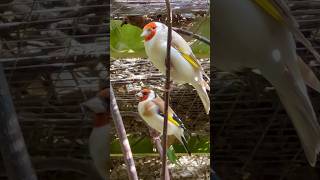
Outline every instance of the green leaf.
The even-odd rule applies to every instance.
[[[110,43],[111,57],[117,58],[122,57],[128,57],[126,56],[133,57],[131,56],[145,57],[144,45],[143,44],[143,38],[139,36],[142,32],[142,30],[141,29],[135,26],[128,24],[121,26],[122,22],[123,21],[115,20],[111,20],[110,27]]]
[[[172,145],[168,148],[167,152],[167,156],[169,161],[174,164],[178,164],[178,160],[177,162],[178,159],[176,155],[175,156],[175,152],[173,146]]]
[[[195,33],[210,39],[210,17],[200,17],[196,22],[195,24],[190,30]],[[195,54],[196,54],[198,58],[203,57],[210,57],[210,46],[205,43],[198,40],[197,40],[193,42],[191,46],[194,53]]]

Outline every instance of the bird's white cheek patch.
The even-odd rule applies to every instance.
[[[281,54],[279,50],[277,49],[276,49],[272,51],[272,56],[275,61],[278,62],[281,60]]]

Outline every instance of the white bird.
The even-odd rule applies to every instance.
[[[157,131],[162,135],[163,131],[164,113],[164,101],[152,90],[148,89],[144,89],[135,95],[140,98],[139,99],[140,101],[138,105],[138,110],[139,114],[142,118],[149,126]],[[188,154],[190,155],[190,152],[187,145],[187,141],[185,137],[186,129],[183,123],[180,118],[176,115],[174,111],[169,107],[168,114],[168,128],[167,135],[174,135],[181,143],[184,147]]]
[[[89,149],[90,155],[97,170],[102,178],[105,180],[109,179],[107,176],[107,171],[108,167],[107,166],[107,162],[109,162],[110,156],[110,148],[111,134],[110,136],[111,128],[111,123],[106,122],[108,119],[105,114],[96,114],[95,120],[94,122],[94,126],[89,138]]]
[[[296,51],[294,36],[299,40],[318,57],[319,57],[308,41],[303,36],[299,31],[284,2],[280,0],[215,0],[213,4],[214,10],[213,41],[214,39],[213,54],[213,63],[218,69],[226,71],[240,71],[245,68],[257,69],[275,88],[287,112],[291,119],[301,141],[307,159],[311,166],[315,166],[317,157],[320,150],[320,127],[315,114],[314,110],[307,93],[306,84],[318,91],[320,90],[319,86],[319,82],[309,67],[297,56]]]
[[[210,90],[210,89],[207,83],[203,78],[204,75],[209,81],[209,77],[205,73],[199,62],[196,58],[187,42],[177,33],[174,31],[172,31],[172,37],[170,57],[171,61],[171,79],[177,83],[188,83],[192,85],[196,90],[204,106],[206,114],[209,114],[210,108],[210,100],[206,90]],[[166,71],[165,62],[167,47],[167,40],[168,28],[166,25],[159,22],[151,22],[143,27],[143,33],[140,35],[144,37],[144,44],[146,53],[149,58],[155,66],[157,68],[163,73]]]

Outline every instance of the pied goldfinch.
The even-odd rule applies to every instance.
[[[171,79],[178,83],[188,83],[192,85],[196,90],[204,106],[206,113],[208,114],[210,110],[210,100],[206,90],[210,89],[207,83],[203,78],[204,75],[209,79],[203,70],[198,60],[197,60],[190,47],[187,43],[179,34],[172,30],[172,37],[170,57],[171,61]],[[167,48],[167,40],[168,28],[166,25],[159,22],[151,22],[143,27],[143,33],[140,35],[144,37],[144,44],[146,53],[149,58],[156,67],[163,73],[165,73],[165,60]]]
[[[91,99],[83,104],[95,113],[93,128],[89,138],[89,149],[90,155],[96,168],[102,179],[107,180],[111,179],[108,172],[110,168],[109,166],[110,160],[110,142],[112,137],[110,132],[112,131],[111,127],[110,118],[110,112],[108,112],[109,108],[105,106],[105,102],[109,102],[109,90],[108,88],[101,90],[97,96]]]
[[[213,4],[214,9],[214,15],[213,38],[214,42],[213,51],[213,62],[218,69],[226,71],[240,71],[245,68],[249,68],[257,70],[274,86],[287,112],[291,119],[300,139],[306,156],[311,166],[315,166],[318,153],[320,149],[320,127],[311,103],[307,93],[306,84],[319,91],[319,82],[314,75],[308,66],[297,56],[296,51],[294,36],[304,44],[317,57],[318,55],[299,31],[294,20],[290,14],[289,10],[284,1],[280,0],[215,0]]]
[[[110,133],[112,129],[111,128],[111,123],[108,123],[108,118],[105,114],[101,113],[102,114],[96,114],[93,128],[89,138],[89,149],[90,155],[96,168],[103,179],[109,179],[107,172],[108,169],[107,164],[110,158],[110,147],[111,135]]]
[[[152,90],[148,89],[144,89],[135,95],[139,98],[138,110],[139,114],[142,118],[149,126],[157,131],[162,135],[163,131],[164,111],[164,101]],[[186,128],[181,120],[169,106],[168,123],[168,128],[167,135],[173,135],[181,142],[188,154],[190,154],[190,152],[187,146],[187,141],[184,135],[185,135]]]

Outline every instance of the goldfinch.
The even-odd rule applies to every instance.
[[[110,120],[111,119],[109,109],[109,104],[104,102],[110,102],[109,93],[109,89],[105,88],[98,93],[98,95],[90,99],[83,104],[95,113],[93,128],[90,135],[89,140],[89,149],[90,155],[93,161],[93,163],[96,168],[102,179],[106,180],[110,180],[109,173],[106,172],[110,169],[110,142],[112,137],[110,132],[112,131]]]
[[[206,114],[208,114],[210,110],[210,100],[206,90],[210,90],[210,89],[207,83],[203,78],[204,75],[209,81],[209,77],[205,73],[199,62],[193,53],[190,47],[187,43],[179,34],[172,30],[172,37],[170,57],[171,61],[171,80],[172,80],[178,83],[188,83],[192,85],[196,90],[204,106]],[[149,58],[155,66],[157,68],[164,74],[166,69],[165,65],[165,61],[167,48],[167,40],[168,28],[166,25],[159,22],[152,22],[144,26],[141,36],[144,37],[144,44],[146,53]]]
[[[317,157],[320,150],[320,127],[315,114],[314,110],[307,93],[306,84],[318,91],[319,91],[319,82],[309,67],[297,56],[296,51],[294,36],[300,41],[318,58],[318,54],[297,28],[297,24],[292,17],[286,4],[281,0],[242,0],[238,1],[232,0],[216,0],[213,2],[214,12],[213,39],[214,41],[213,52],[213,62],[218,69],[226,71],[240,71],[246,68],[257,70],[274,86],[287,112],[291,119],[301,141],[307,159],[311,166],[315,166]]]
[[[95,115],[94,126],[90,135],[89,140],[89,149],[90,155],[97,170],[103,179],[109,179],[107,176],[107,162],[109,161],[110,157],[110,147],[111,135],[110,133],[112,129],[111,128],[111,123],[108,123],[109,119],[110,119],[106,114],[102,113]]]
[[[152,90],[148,89],[144,89],[135,95],[139,98],[138,110],[139,114],[142,118],[149,126],[157,131],[162,135],[163,131],[164,111],[164,101]],[[185,137],[186,129],[182,121],[181,120],[169,106],[168,117],[168,128],[167,135],[174,135],[182,144],[189,155],[191,154],[189,150],[187,145],[187,141]]]

